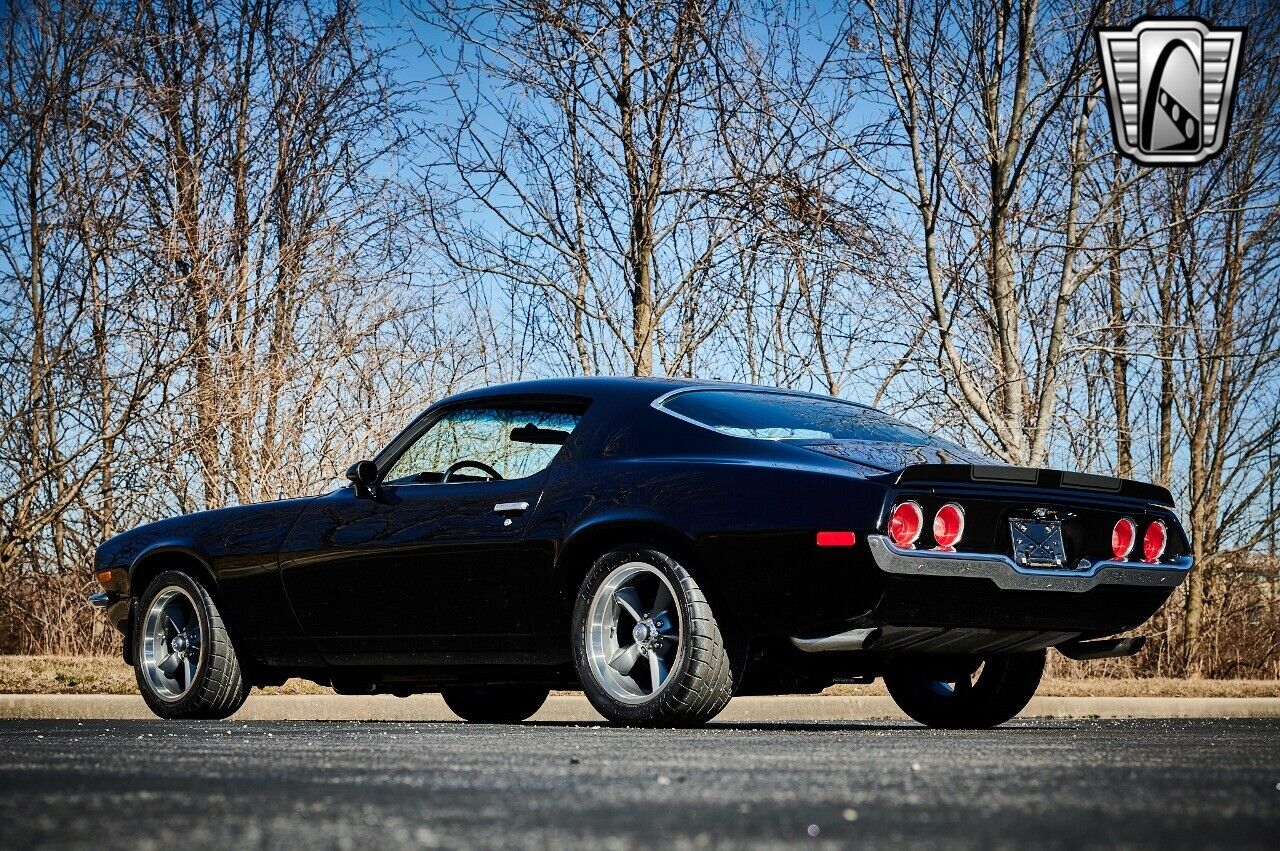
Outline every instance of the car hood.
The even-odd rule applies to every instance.
[[[926,445],[892,442],[860,440],[815,440],[799,442],[803,448],[847,461],[882,472],[894,472],[909,466],[921,464],[996,464],[1001,463],[991,458],[949,443],[930,444]]]

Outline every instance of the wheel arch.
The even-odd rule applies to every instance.
[[[649,545],[661,549],[680,561],[691,573],[696,571],[695,542],[691,537],[660,518],[643,516],[601,518],[580,526],[567,538],[557,557],[555,570],[559,589],[571,604],[581,584],[597,558],[612,549],[625,544]]]
[[[216,599],[217,585],[215,576],[208,562],[193,549],[185,545],[171,544],[163,544],[150,547],[135,558],[129,569],[129,589],[133,597],[140,599],[146,588],[164,570],[177,570],[185,573],[204,586]]]
[[[571,618],[576,598],[581,585],[597,558],[615,547],[630,544],[654,547],[676,559],[697,581],[725,628],[731,628],[737,614],[728,606],[716,587],[713,574],[700,563],[696,539],[673,522],[661,517],[650,515],[629,515],[601,518],[579,526],[566,540],[556,560],[555,573],[558,594],[562,602],[562,612],[566,625]]]
[[[122,656],[125,662],[132,665],[135,646],[134,629],[143,594],[155,577],[166,570],[176,570],[184,573],[203,586],[215,599],[219,599],[213,572],[207,562],[190,547],[177,544],[158,544],[146,549],[136,557],[129,567],[129,594],[132,599],[131,609],[125,633]]]

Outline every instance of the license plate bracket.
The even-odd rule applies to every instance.
[[[1066,565],[1066,555],[1060,520],[1011,518],[1009,522],[1013,547],[1014,561],[1021,566],[1045,569],[1064,569]]]

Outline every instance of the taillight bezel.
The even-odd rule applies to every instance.
[[[1111,547],[1114,561],[1126,561],[1133,552],[1138,540],[1137,525],[1130,517],[1121,517],[1114,525],[1112,531]],[[1122,552],[1117,541],[1117,536],[1122,527],[1127,525],[1128,531],[1128,543]]]
[[[956,544],[962,540],[965,529],[965,512],[963,506],[956,502],[948,502],[937,509],[934,515],[932,530],[933,537],[936,549],[946,552],[954,552]],[[954,536],[946,536],[946,530],[940,532],[939,523],[943,517],[943,511],[954,510],[957,522]]]
[[[913,549],[923,533],[924,523],[924,513],[920,503],[914,500],[905,500],[894,505],[890,513],[886,531],[891,541],[901,549]],[[901,509],[907,509],[915,514],[915,526],[914,535],[905,541],[895,533],[895,523]]]
[[[1168,548],[1168,526],[1161,520],[1156,519],[1149,523],[1143,535],[1143,562],[1149,564],[1157,564]],[[1159,547],[1153,553],[1151,543],[1152,532],[1159,529]]]

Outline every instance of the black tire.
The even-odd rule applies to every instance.
[[[582,583],[574,608],[572,631],[572,646],[576,668],[586,696],[597,711],[611,722],[625,725],[655,727],[689,727],[703,724],[721,712],[732,697],[736,666],[720,626],[702,589],[686,569],[676,559],[656,549],[639,545],[629,545],[609,551],[598,559]],[[673,592],[673,608],[678,608],[680,649],[660,689],[640,702],[624,702],[613,697],[597,679],[588,655],[589,633],[588,613],[598,588],[616,568],[635,562],[654,568],[666,578]]]
[[[229,634],[214,600],[206,588],[192,577],[179,571],[165,571],[152,580],[144,593],[133,635],[135,673],[140,692],[150,709],[162,719],[223,719],[235,713],[244,703],[250,690]],[[180,589],[193,604],[200,635],[194,674],[181,696],[164,696],[149,681],[145,668],[144,641],[149,612],[156,597],[173,589]]]
[[[549,693],[549,688],[527,685],[508,684],[504,685],[455,687],[443,690],[441,694],[446,704],[456,715],[469,722],[506,724],[522,722],[534,715],[544,704]]]
[[[988,729],[1012,719],[1029,703],[1039,685],[1045,666],[1046,650],[986,657],[974,679],[963,678],[948,691],[938,677],[909,666],[886,673],[884,680],[888,691],[902,711],[915,720],[930,727],[948,729]]]

